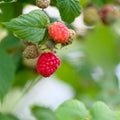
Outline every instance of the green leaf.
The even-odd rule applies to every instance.
[[[14,116],[10,114],[8,115],[4,115],[0,113],[0,120],[20,120]]]
[[[9,34],[4,38],[2,39],[0,43],[0,47],[1,49],[6,51],[11,54],[11,55],[13,59],[14,64],[15,64],[16,69],[17,71],[20,66],[21,66],[22,60],[22,53],[19,48],[22,46],[20,39],[19,39],[12,34],[11,33]]]
[[[88,116],[89,118],[89,113],[85,107],[84,104],[79,101],[75,100],[69,100],[65,102],[61,105],[60,105],[56,111],[56,115],[58,120],[87,120]]]
[[[2,99],[9,90],[11,88],[14,78],[15,70],[15,66],[14,66],[12,58],[6,53],[4,51],[0,50],[0,99]]]
[[[80,1],[80,5],[83,7],[87,6],[85,5],[90,1],[88,0],[78,0]]]
[[[29,80],[29,82],[34,80],[35,80],[35,79],[38,75],[35,71],[31,71],[31,69],[21,69],[23,70],[18,71],[15,77],[14,86],[23,87],[24,87]]]
[[[113,70],[117,64],[118,64],[119,60],[117,49],[117,43],[116,45],[117,38],[115,32],[108,27],[107,26],[99,25],[96,29],[89,34],[86,39],[85,44],[86,51],[89,58],[94,65],[102,67],[106,72],[110,73],[112,71],[113,73]]]
[[[23,60],[23,55],[21,51],[19,50],[15,52],[11,55],[11,56],[15,65],[16,72],[24,66],[22,66]]]
[[[36,5],[36,1],[34,0],[16,0],[19,2],[27,4],[25,3],[29,4],[28,3]]]
[[[57,2],[56,0],[51,0],[50,5],[51,5],[55,6]]]
[[[21,44],[20,40],[12,34],[9,34],[3,39],[2,40],[0,43],[0,48],[4,49],[5,50],[9,50],[20,46]]]
[[[0,11],[1,9],[0,16],[0,22],[4,22],[9,20],[13,18],[15,16],[15,12],[14,8],[15,4],[13,3],[1,3],[0,6]]]
[[[24,40],[26,40],[30,42],[35,43],[42,41],[46,35],[47,27],[47,26],[49,23],[49,19],[47,15],[41,10],[35,10],[27,14],[24,14],[14,19],[13,19],[9,22],[8,22],[3,23],[6,27],[12,31],[20,38]]]
[[[54,113],[51,109],[43,107],[37,106],[33,106],[32,109],[32,114],[35,116],[36,120],[56,120],[55,114]]]
[[[60,67],[55,74],[60,80],[62,80],[67,83],[71,85],[78,91],[79,91],[80,87],[79,89],[80,85],[80,79],[79,75],[78,75],[73,67],[68,61],[62,60],[61,66]],[[64,72],[63,70],[64,68]]]
[[[57,0],[57,5],[60,12],[60,14],[62,18],[62,20],[69,23],[73,22],[76,17],[80,15],[81,11],[79,0]]]
[[[12,0],[4,0],[2,1],[9,2],[14,1]]]
[[[91,120],[116,120],[115,115],[115,114],[112,110],[111,111],[109,107],[102,102],[96,102],[93,106],[91,110],[91,118],[92,116]]]

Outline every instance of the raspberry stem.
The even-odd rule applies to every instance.
[[[19,99],[18,99],[14,105],[13,110],[14,110],[23,97],[36,85],[39,81],[41,78],[42,80],[42,76],[39,76],[34,80],[23,90],[22,94]]]

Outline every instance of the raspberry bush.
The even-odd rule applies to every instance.
[[[32,104],[29,110],[33,119],[40,120],[120,120],[120,110],[119,112],[120,104],[120,92],[119,88],[120,76],[119,64],[120,56],[119,28],[120,22],[119,23],[120,15],[120,0],[0,0],[0,98],[1,102],[0,111],[0,120],[26,120],[16,115],[14,111],[22,99],[30,90],[44,78],[49,79],[55,78],[61,80],[72,88],[74,92],[74,96],[72,100],[65,101],[54,110],[50,108],[43,106]],[[26,14],[26,9],[30,8],[34,10],[28,10]],[[16,94],[18,89],[20,94],[21,95]],[[56,98],[56,102],[58,98]]]

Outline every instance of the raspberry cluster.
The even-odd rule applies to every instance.
[[[109,25],[113,23],[117,20],[118,20],[118,19],[120,15],[119,10],[116,5],[111,4],[107,4],[102,7],[100,9],[94,6],[89,6],[83,10],[83,19],[85,24],[89,26],[90,25],[94,25],[99,22],[100,22],[100,19],[102,23],[106,25]]]
[[[25,44],[27,45],[23,53],[24,61],[24,63],[28,66],[35,67],[38,73],[44,77],[48,77],[50,76],[59,68],[60,64],[60,58],[55,55],[57,54],[55,54],[58,48],[59,49],[56,44],[60,44],[61,45],[60,49],[61,48],[72,43],[76,37],[76,34],[74,30],[70,29],[62,22],[56,22],[56,21],[46,26],[48,32],[43,43],[33,44],[29,43]],[[117,9],[114,5],[106,5],[100,10],[96,10],[98,9],[94,6],[90,6],[86,7],[83,11],[83,19],[86,25],[95,25],[101,18],[101,21],[105,24],[110,24],[116,20],[117,18],[118,20],[119,13]],[[36,3],[39,8],[43,9],[47,8],[50,4],[50,0],[36,0]]]
[[[43,43],[38,44],[24,43],[26,46],[25,50],[23,52],[23,56],[24,60],[23,61],[26,66],[31,68],[35,68],[37,72],[38,73],[44,77],[48,77],[52,75],[58,69],[60,65],[60,58],[56,56],[56,52],[59,48],[56,47],[58,43],[59,44],[61,45],[60,49],[65,46],[71,44],[75,38],[76,34],[74,30],[68,28],[64,23],[60,22],[53,22],[47,26],[48,32],[48,36],[45,42]],[[44,9],[48,7],[50,3],[50,0],[36,0],[36,5],[42,9]]]
[[[23,53],[23,57],[27,59],[24,60],[27,65],[27,67],[30,60],[31,62],[31,59],[33,59],[35,60],[35,64],[32,63],[36,69],[38,73],[44,77],[48,77],[50,76],[59,68],[60,64],[60,58],[55,55],[55,53],[54,49],[58,49],[56,48],[56,44],[62,44],[60,45],[65,46],[71,44],[75,38],[76,34],[74,30],[70,29],[68,29],[66,25],[64,23],[60,22],[55,22],[51,24],[48,27],[48,34],[49,38],[44,45],[46,45],[46,47],[44,49],[40,47],[40,49],[39,50],[39,46],[28,44]],[[29,60],[28,61],[28,62],[25,61]],[[46,50],[47,48],[47,52]]]

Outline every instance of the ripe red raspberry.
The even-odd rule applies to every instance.
[[[38,59],[37,64],[37,72],[43,76],[44,77],[48,77],[54,73],[56,71],[60,64],[60,60],[54,53],[50,52],[46,52],[42,53]]]
[[[49,26],[48,29],[49,36],[55,41],[61,43],[65,43],[68,39],[69,35],[69,31],[68,28],[65,26],[66,25],[60,22],[55,22]]]

